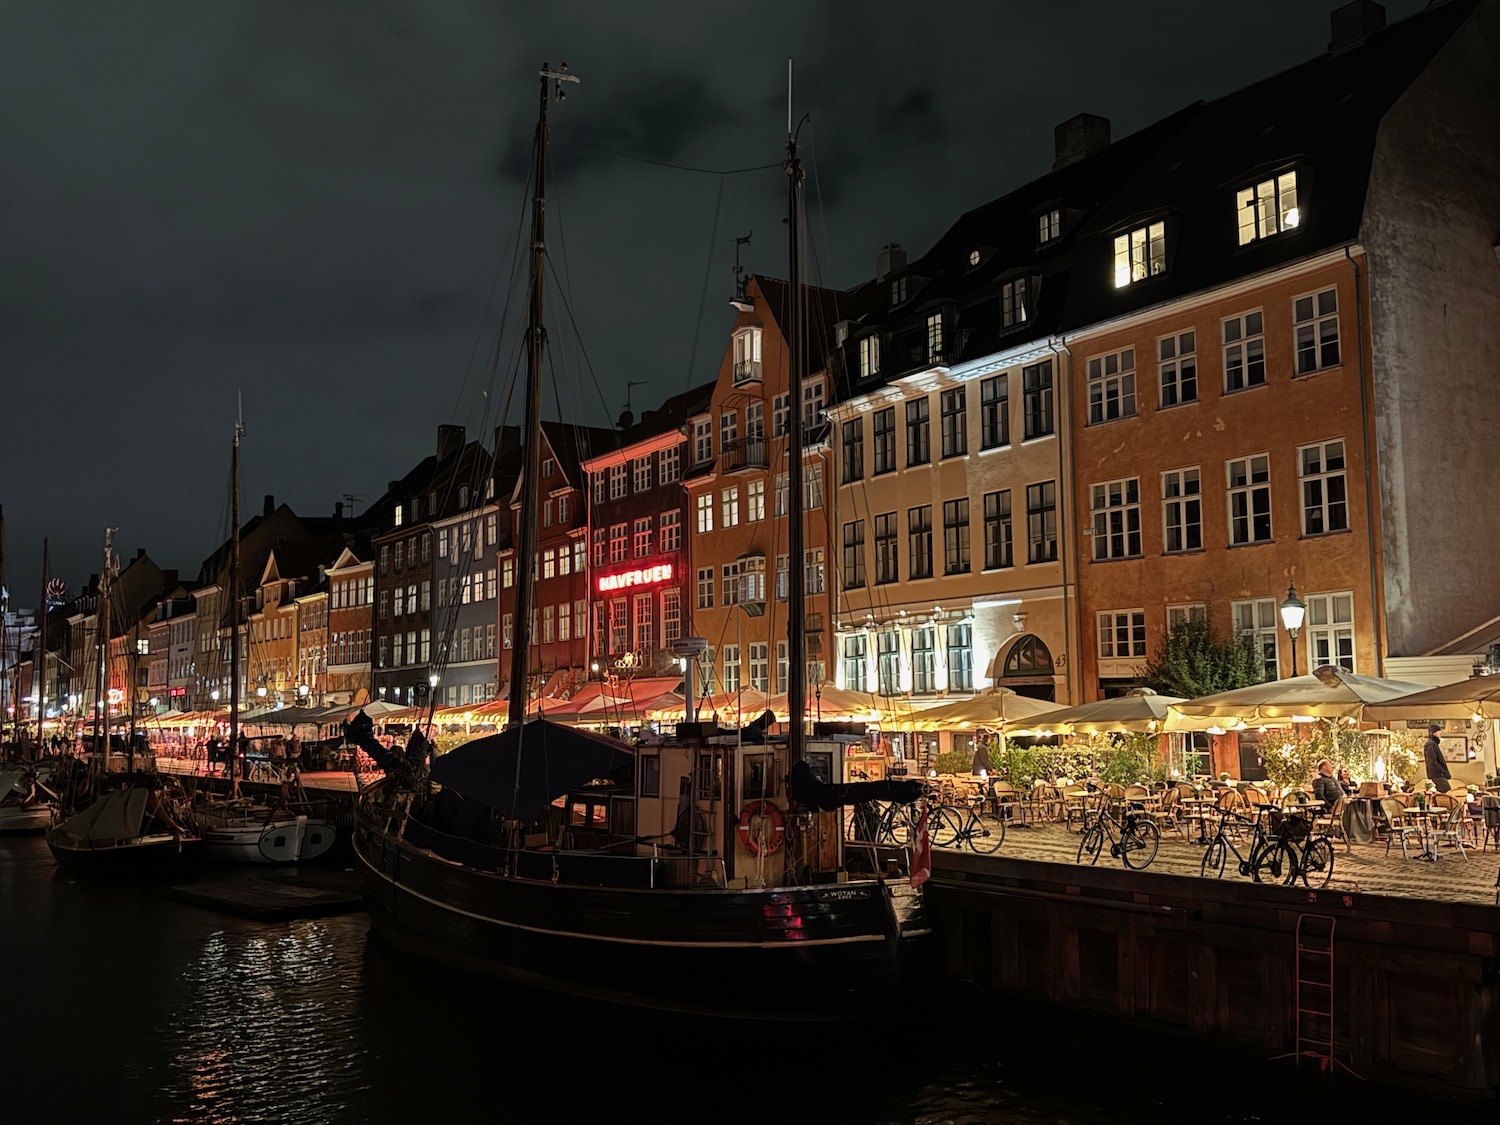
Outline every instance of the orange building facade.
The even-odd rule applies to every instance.
[[[1082,688],[1085,699],[1100,698],[1131,686],[1176,620],[1205,616],[1216,638],[1246,637],[1255,645],[1268,679],[1335,663],[1360,674],[1381,675],[1378,512],[1372,512],[1374,421],[1368,377],[1368,312],[1357,286],[1355,263],[1340,253],[1331,253],[1177,300],[1069,336],[1074,482],[1072,507],[1080,570]],[[1308,612],[1296,646],[1282,627],[1278,609],[1293,583]]]

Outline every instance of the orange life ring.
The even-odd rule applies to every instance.
[[[742,844],[751,855],[775,854],[784,843],[785,835],[784,817],[778,806],[767,800],[754,800],[743,806],[738,822],[738,833]],[[769,830],[762,824],[759,832],[752,831],[752,822],[757,818],[769,823]]]

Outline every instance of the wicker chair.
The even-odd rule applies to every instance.
[[[1331,838],[1335,837],[1343,839],[1347,851],[1351,850],[1349,838],[1343,827],[1343,817],[1347,803],[1347,797],[1341,796],[1336,801],[1332,808],[1324,812],[1315,814],[1313,821],[1313,830]]]
[[[1409,858],[1407,847],[1407,836],[1414,836],[1420,841],[1422,834],[1421,826],[1410,821],[1406,815],[1406,805],[1395,798],[1387,797],[1379,802],[1388,828],[1385,855],[1389,855],[1391,843],[1399,841],[1403,858]]]
[[[1468,815],[1465,801],[1454,799],[1449,808],[1449,817],[1431,830],[1436,846],[1446,841],[1456,847],[1460,855],[1466,860],[1465,837],[1467,830]],[[1439,794],[1439,796],[1453,796],[1450,794]]]

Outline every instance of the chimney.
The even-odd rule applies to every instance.
[[[520,427],[512,425],[502,425],[495,428],[495,446],[497,455],[512,451],[519,450],[521,446],[520,435]]]
[[[1086,113],[1082,113],[1055,126],[1054,132],[1055,156],[1052,171],[1056,172],[1083,159],[1093,153],[1109,145],[1111,141],[1111,126],[1108,118]]]
[[[906,252],[899,244],[891,243],[881,248],[877,255],[876,273],[875,280],[879,281],[883,280],[892,273],[901,271],[906,267],[907,259]]]
[[[1331,12],[1331,25],[1332,39],[1329,45],[1329,53],[1338,53],[1362,45],[1367,36],[1385,27],[1385,11],[1384,6],[1371,0],[1354,0]]]
[[[464,447],[466,432],[464,426],[456,425],[439,425],[436,452],[438,461],[443,461],[460,451]]]
[[[333,514],[335,520],[341,520],[344,515],[344,506],[342,501],[336,501]]]
[[[145,548],[137,548],[134,559],[139,560],[144,558],[146,553]]]
[[[263,517],[269,517],[275,512],[275,503],[273,494],[265,494],[264,498],[263,513]]]

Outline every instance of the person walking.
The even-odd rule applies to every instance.
[[[1443,756],[1438,736],[1442,728],[1440,724],[1434,723],[1429,725],[1429,733],[1423,747],[1424,765],[1428,777],[1439,792],[1448,792],[1450,788],[1450,770]]]

